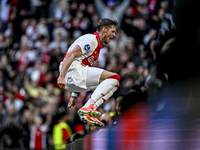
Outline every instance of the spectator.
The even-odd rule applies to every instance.
[[[148,45],[150,41],[155,39],[157,35],[157,30],[155,29],[150,29],[148,33],[143,37],[143,41],[144,45]]]
[[[2,138],[3,134],[2,135],[3,125],[3,117],[6,113],[6,111],[4,107],[4,98],[1,94],[0,96],[0,138],[1,140]],[[0,139],[0,144],[1,142],[1,141]]]
[[[146,47],[142,44],[140,44],[139,47],[139,56],[137,56],[134,60],[134,61],[137,67],[138,66],[142,65],[149,70],[151,69],[152,65],[152,60],[150,56],[149,55],[149,51],[148,53],[147,47]]]
[[[63,13],[62,22],[63,22],[65,26],[69,25],[71,24],[66,24],[71,21],[72,17],[72,14],[70,13],[71,9],[70,5],[68,2],[67,5]]]
[[[10,22],[10,24],[9,22],[7,28],[4,33],[5,37],[12,37],[14,34],[13,27],[13,23]]]
[[[168,21],[170,20],[166,19],[165,15],[166,13],[164,9],[162,8],[161,7],[158,11],[158,14],[156,15],[152,15],[152,19],[150,20],[150,24],[152,28],[156,29],[158,31],[160,29],[161,25],[162,22],[165,21],[168,23],[170,22]]]
[[[63,17],[63,15],[65,11],[68,4],[67,5],[67,0],[53,0],[55,1],[51,1],[49,7],[49,17],[51,18],[55,18],[57,20],[61,20]]]
[[[132,36],[134,37],[136,46],[140,46],[138,45],[143,44],[143,39],[145,35],[149,32],[150,26],[146,23],[145,19],[141,18],[138,18],[133,21],[133,26],[134,26],[132,30]]]
[[[140,85],[144,86],[144,84],[148,74],[148,70],[143,67],[145,66],[141,65],[139,67],[138,65],[137,72],[138,76],[135,82],[136,85]]]
[[[67,144],[67,138],[71,137],[72,136],[72,132],[68,124],[66,123],[68,119],[68,117],[66,113],[67,112],[64,112],[60,114],[60,119],[57,123],[55,126],[54,124],[53,133],[54,149],[56,150],[65,149]]]
[[[17,15],[15,22],[20,22],[25,19],[31,15],[30,8],[30,4],[31,6],[30,1],[31,0],[18,0]]]
[[[121,116],[121,106],[124,96],[119,96],[118,98],[117,96],[116,103],[115,112],[112,116],[112,121],[113,121],[112,125],[116,125],[118,121],[120,116]]]
[[[36,19],[32,18],[31,20],[30,18],[30,23],[26,30],[26,34],[31,41],[35,41],[36,40],[38,36],[38,32],[36,27],[37,23]]]
[[[95,14],[96,13],[94,5],[90,3],[90,4],[87,5],[86,16],[86,17],[90,19],[91,17],[92,19],[93,14]]]
[[[67,31],[66,30],[62,25],[61,21],[57,21],[59,20],[55,21],[54,26],[54,28],[52,32],[53,36],[53,40],[50,44],[51,49],[56,49],[54,48],[60,47],[61,49],[62,54],[65,54],[66,50],[67,52],[67,47],[69,43],[69,39],[70,35],[68,34],[71,34]]]
[[[122,20],[121,27],[125,33],[129,36],[132,36],[132,33],[130,32],[132,29],[132,22],[135,18],[134,13],[133,15],[133,10],[131,6],[129,6],[125,11],[125,13]]]
[[[51,140],[51,145],[53,145],[53,128],[56,123],[57,123],[60,118],[59,119],[60,114],[64,112],[66,107],[62,107],[64,106],[60,104],[62,104],[61,102],[61,98],[58,96],[52,96],[48,103],[49,104],[52,111],[51,120],[52,120],[49,127],[48,136],[50,142]]]
[[[81,34],[82,36],[82,30],[80,28],[80,19],[76,17],[76,19],[75,17],[72,21],[72,26],[69,28],[68,29],[69,33],[70,31],[71,36],[74,40],[77,39]]]
[[[107,4],[106,6],[102,0],[94,0],[95,6],[101,18],[105,18],[114,19],[118,21],[119,23],[118,29],[121,25],[122,19],[124,13],[123,13],[129,4],[131,0],[124,0],[120,5],[116,6],[116,4],[115,0],[109,0],[105,3]]]
[[[0,17],[2,22],[2,26],[1,31],[5,31],[7,28],[8,23],[13,20],[16,16],[17,10],[16,12],[17,8],[17,1],[15,0],[2,0],[0,3],[1,8],[0,11],[1,17]]]
[[[34,17],[37,19],[42,18],[40,17],[44,17],[47,18],[48,16],[48,11],[49,13],[48,9],[49,5],[51,1],[52,0],[32,0],[32,4],[33,4],[35,8],[35,12]]]
[[[120,73],[120,75],[123,79],[124,78],[131,76],[133,78],[135,78],[136,74],[135,76],[136,72],[136,66],[134,62],[129,61],[126,66],[125,69],[124,67]]]
[[[125,45],[125,51],[128,55],[129,53],[129,59],[132,60],[136,57],[137,51],[136,47],[135,42],[134,40],[130,38]]]
[[[24,41],[20,43],[20,50],[19,50],[15,53],[14,60],[16,64],[16,68],[17,70],[19,69],[21,65],[25,65],[26,68],[30,62],[30,58],[29,60],[28,57],[30,53],[29,53],[30,51],[28,46],[28,42],[26,41]]]
[[[19,113],[15,110],[15,105],[11,103],[11,104],[8,105],[7,112],[3,117],[2,123],[3,127],[3,144],[4,148],[18,148],[23,147],[21,139],[20,127],[19,129],[21,123],[20,121],[20,117]]]
[[[25,20],[21,20],[23,21],[19,23],[21,24],[14,25],[14,28],[17,28],[13,30],[15,31],[14,32],[15,36],[14,37],[15,41],[20,42],[27,42],[28,38],[26,34],[25,35],[26,31],[26,30],[29,25],[29,20],[27,19],[23,19]]]
[[[25,109],[27,110],[24,110],[21,121],[22,121],[22,128],[21,126],[22,134],[22,138],[23,144],[26,149],[29,149],[30,145],[29,146],[30,142],[30,125],[32,124],[33,120],[33,115],[31,110],[29,109]]]
[[[119,95],[126,95],[135,83],[135,81],[133,77],[129,76],[125,78],[122,83],[120,87],[120,91]]]
[[[62,61],[63,57],[64,56],[62,50],[61,51],[61,47],[58,46],[57,48],[57,46],[51,51],[50,56],[51,56],[50,65],[52,68],[52,70],[56,70],[56,69],[59,65],[60,61]]]
[[[45,89],[42,87],[38,86],[39,82],[40,74],[40,72],[36,71],[32,73],[31,78],[31,79],[30,83],[28,77],[26,77],[25,82],[25,90],[26,90],[28,95],[31,97],[36,98],[43,97],[48,94],[47,93],[46,89]]]
[[[88,27],[88,33],[92,33],[96,31],[94,30],[96,30],[98,21],[100,18],[98,14],[99,13],[96,13],[92,14],[91,18],[91,22]]]
[[[5,48],[5,46],[4,39],[5,41],[4,33],[2,32],[0,32],[0,50],[1,54],[0,52],[1,55],[4,48]]]
[[[36,28],[38,32],[39,36],[43,36],[47,38],[49,38],[49,31],[47,25],[47,19],[45,17],[41,17],[40,19],[39,17],[39,21],[36,27]]]
[[[63,26],[62,22],[59,20],[55,20],[54,24],[54,28],[52,34],[53,32],[53,40],[56,41],[57,40],[60,35],[61,37],[61,41],[66,41],[67,43],[69,35],[69,34],[65,29]]]
[[[117,61],[119,60],[115,57],[111,57],[111,59],[106,66],[106,70],[115,72],[119,72],[120,68],[119,70],[120,64],[119,67]]]
[[[51,121],[51,116],[52,110],[47,108],[51,108],[50,107],[46,107],[46,108],[45,112],[46,110],[47,115],[45,123],[43,123],[43,119],[39,116],[36,116],[34,119],[34,121],[30,128],[30,149],[46,149],[47,147],[46,143],[47,133],[48,128]]]
[[[25,103],[21,100],[17,98],[16,97],[16,93],[13,91],[8,91],[7,94],[7,99],[5,101],[5,107],[8,111],[10,105],[13,104],[17,112],[21,112],[20,111],[22,108],[24,104]]]

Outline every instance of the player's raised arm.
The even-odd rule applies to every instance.
[[[58,76],[57,82],[58,86],[63,89],[64,89],[65,85],[66,85],[65,80],[65,76],[67,72],[68,69],[72,63],[75,58],[81,56],[82,54],[82,52],[80,46],[76,45],[75,45],[73,49],[67,53],[66,57],[64,58],[62,66],[59,77]]]

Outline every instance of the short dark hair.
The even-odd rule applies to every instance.
[[[101,31],[103,27],[106,27],[107,29],[111,27],[112,25],[117,26],[119,24],[116,20],[112,20],[107,18],[102,18],[104,19],[100,19],[97,25],[97,31],[101,32],[99,31]]]

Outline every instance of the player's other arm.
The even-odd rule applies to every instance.
[[[68,103],[68,107],[72,109],[74,109],[76,106],[76,98],[78,95],[78,93],[77,92],[73,92],[72,91],[71,96]]]
[[[57,80],[57,83],[60,88],[64,89],[65,85],[66,85],[65,80],[65,78],[67,71],[75,58],[80,56],[82,55],[82,51],[80,47],[81,46],[75,45],[73,49],[67,53],[66,57],[64,59],[60,73],[60,74]]]

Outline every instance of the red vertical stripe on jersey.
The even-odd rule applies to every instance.
[[[98,32],[94,32],[93,35],[97,35],[96,36],[98,42],[98,46],[100,47],[101,50],[103,48],[102,44],[100,40],[100,38]]]
[[[96,32],[92,34],[97,36],[96,37],[98,42],[98,44],[96,48],[92,54],[83,60],[82,61],[82,65],[84,66],[89,65],[90,66],[98,59],[100,50],[101,49],[103,48],[102,44],[100,40],[100,38],[98,32]]]
[[[81,64],[84,66],[89,65],[90,66],[98,59],[100,50],[101,49],[103,48],[102,44],[100,40],[100,38],[98,32],[94,32],[93,35],[97,35],[96,36],[98,43],[97,47],[96,48],[92,54],[84,59],[83,59]],[[67,51],[64,57],[65,58],[67,54]],[[63,62],[64,58],[63,60],[60,62]]]
[[[42,132],[39,127],[38,129],[37,127],[35,135],[35,149],[42,149]]]

